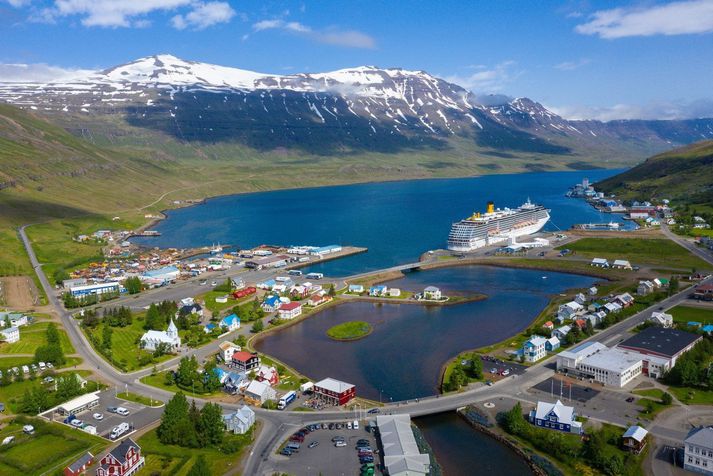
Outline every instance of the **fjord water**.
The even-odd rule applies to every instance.
[[[468,293],[479,292],[487,295],[488,299],[451,306],[426,307],[412,304],[380,304],[369,302],[351,302],[327,309],[300,323],[267,336],[255,345],[258,351],[274,356],[312,379],[332,377],[355,384],[359,395],[373,400],[394,401],[433,395],[437,390],[441,366],[462,351],[496,343],[523,330],[547,304],[551,295],[570,288],[587,287],[596,280],[590,277],[537,270],[474,266],[464,266],[409,273],[403,278],[389,282],[389,286],[418,292],[428,285],[437,285],[446,295],[450,292]],[[363,320],[372,324],[373,332],[361,340],[349,342],[334,341],[326,336],[326,330],[334,325],[350,320]]]
[[[493,474],[500,474],[510,476],[521,476],[533,474],[527,464],[508,448],[491,438],[474,430],[459,416],[454,412],[450,412],[416,418],[414,421],[433,450],[444,474],[448,476],[489,476]]]
[[[586,177],[595,182],[619,172],[615,170],[593,170],[589,171],[491,175],[471,178],[419,180],[262,192],[213,198],[201,205],[168,211],[167,217],[154,228],[162,233],[161,237],[137,238],[131,241],[149,246],[186,248],[222,243],[247,248],[263,244],[292,245],[319,245],[336,244],[368,247],[368,253],[323,263],[309,268],[333,276],[343,276],[415,261],[424,251],[445,247],[451,224],[477,211],[483,211],[488,200],[494,201],[497,207],[518,207],[528,198],[551,209],[552,220],[544,228],[549,230],[566,229],[575,223],[606,222],[619,216],[601,214],[581,200],[566,198],[564,194],[570,186]]]

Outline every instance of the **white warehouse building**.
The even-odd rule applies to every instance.
[[[623,387],[636,377],[642,373],[643,362],[640,356],[634,353],[626,352],[615,348],[600,351],[583,359],[580,363],[577,369],[581,375],[592,379],[607,386],[615,387],[619,388]]]

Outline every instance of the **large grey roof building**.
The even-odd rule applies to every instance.
[[[377,415],[377,424],[383,448],[383,459],[386,472],[389,476],[410,476],[425,475],[429,473],[430,465],[430,458],[428,454],[421,454],[419,450],[411,427],[410,416],[406,414],[400,415]]]

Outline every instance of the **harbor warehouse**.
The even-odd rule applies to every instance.
[[[99,405],[99,399],[98,392],[94,392],[79,396],[57,407],[57,413],[63,415],[76,414],[93,408]]]
[[[75,286],[70,288],[70,294],[75,297],[91,295],[100,295],[109,293],[119,293],[120,290],[119,283],[115,282],[109,282],[107,283],[103,283]]]
[[[411,426],[410,416],[406,414],[400,415],[378,415],[376,420],[383,449],[383,462],[388,476],[413,476],[429,474],[430,466],[430,455],[420,453]]]
[[[347,403],[355,397],[356,389],[354,385],[331,378],[326,378],[314,384],[314,394],[321,400],[333,405],[343,405]]]

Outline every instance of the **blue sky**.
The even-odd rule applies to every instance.
[[[501,94],[530,97],[569,117],[607,119],[625,117],[713,117],[713,0],[641,1],[470,1],[441,0],[389,1],[340,0],[326,1],[174,0],[0,0],[0,80],[38,78],[62,74],[62,69],[92,69],[113,66],[150,54],[169,53],[182,58],[271,73],[284,73],[325,71],[364,64],[424,70],[463,85],[478,94]]]

